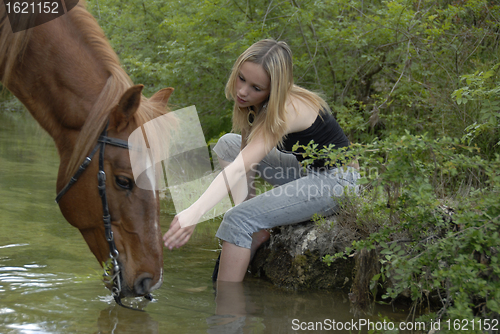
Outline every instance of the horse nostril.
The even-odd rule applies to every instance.
[[[134,284],[134,288],[135,292],[138,296],[147,295],[150,291],[152,280],[152,275],[148,273],[142,273],[136,280]]]

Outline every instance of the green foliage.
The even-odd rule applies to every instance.
[[[454,91],[452,95],[458,105],[462,105],[467,109],[467,115],[473,115],[474,122],[465,129],[466,133],[463,138],[469,145],[473,142],[479,142],[480,148],[481,146],[489,157],[500,144],[500,81],[498,78],[498,73],[500,66],[500,62],[487,71],[477,71],[473,74],[465,75],[461,76],[461,81],[465,82],[465,86]]]
[[[2,103],[2,104],[6,101],[12,100],[13,98],[12,94],[0,83],[0,103]]]
[[[337,259],[346,259],[350,254],[353,250],[351,247],[346,247],[343,252],[339,252],[332,255],[328,254],[324,255],[322,259],[322,261],[328,265],[329,266]]]
[[[375,291],[380,283],[387,288],[383,298],[387,300],[395,299],[405,291],[417,305],[439,302],[441,308],[432,316],[451,320],[477,317],[485,319],[499,318],[500,265],[499,261],[500,243],[500,154],[496,154],[494,159],[486,160],[478,155],[478,148],[463,145],[460,139],[446,137],[432,139],[427,135],[412,135],[408,132],[400,137],[393,135],[383,140],[375,140],[367,145],[353,145],[346,155],[356,155],[362,166],[360,184],[365,186],[359,197],[347,198],[356,205],[344,205],[343,210],[353,210],[359,229],[367,230],[363,239],[357,240],[343,253],[324,256],[323,261],[330,264],[337,259],[365,249],[377,249],[381,266],[380,272],[371,279],[370,290]],[[303,150],[311,152],[311,161],[333,155],[331,148],[319,149],[312,143]]]
[[[486,73],[495,64],[499,63],[498,38],[500,4],[484,0],[465,1],[403,0],[381,1],[343,0],[296,0],[277,2],[267,0],[245,1],[183,1],[159,0],[151,2],[110,0],[104,3],[97,0],[89,0],[88,7],[102,26],[134,82],[146,84],[146,93],[150,94],[162,87],[171,86],[176,89],[171,102],[178,107],[196,104],[208,140],[222,132],[230,132],[232,103],[224,98],[224,87],[234,61],[243,50],[257,40],[270,37],[287,41],[294,52],[294,67],[296,83],[309,89],[322,93],[352,142],[370,142],[375,136],[382,138],[390,134],[402,135],[406,129],[413,133],[424,130],[432,136],[454,136],[473,124],[485,124],[478,115],[452,100],[451,93],[460,87],[460,77],[477,71]],[[468,133],[484,132],[470,128]]]

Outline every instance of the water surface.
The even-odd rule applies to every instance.
[[[177,251],[164,251],[164,285],[154,293],[154,301],[149,303],[139,298],[124,301],[142,308],[147,312],[132,311],[117,306],[101,281],[101,269],[78,231],[66,222],[54,200],[58,157],[52,140],[26,112],[0,111],[0,333],[223,333],[296,333],[308,331],[293,330],[293,321],[307,322],[324,320],[349,321],[353,318],[346,294],[331,292],[298,292],[279,289],[262,280],[249,277],[244,283],[227,286],[216,294],[211,282],[211,275],[219,247],[218,242],[214,236],[219,222],[215,221],[201,223],[188,244]],[[174,213],[170,205],[164,201],[162,205],[162,231],[166,231]],[[381,308],[377,311],[397,319],[403,318],[389,309]]]

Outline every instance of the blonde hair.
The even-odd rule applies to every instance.
[[[292,52],[286,42],[269,39],[265,39],[255,43],[240,55],[233,66],[231,74],[226,85],[225,92],[228,99],[236,100],[236,83],[242,64],[247,61],[261,65],[270,78],[270,91],[267,106],[258,112],[252,127],[248,123],[247,118],[248,109],[242,110],[235,103],[233,109],[233,131],[249,134],[246,142],[250,142],[257,133],[264,136],[267,145],[273,146],[282,144],[286,133],[286,126],[285,121],[286,115],[285,104],[290,96],[296,97],[313,107],[319,112],[320,109],[329,109],[325,101],[315,93],[295,85],[293,79],[293,63]]]

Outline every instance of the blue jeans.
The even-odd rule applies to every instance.
[[[315,214],[326,216],[336,213],[339,207],[337,199],[342,196],[347,189],[357,191],[356,182],[359,177],[358,171],[351,167],[345,167],[326,169],[303,168],[293,154],[288,154],[274,149],[254,168],[255,174],[276,187],[235,206],[226,212],[216,235],[220,239],[240,247],[251,248],[252,234],[260,230],[307,221]],[[232,162],[240,152],[241,136],[237,134],[229,133],[220,138],[217,144],[213,149],[221,160]]]

